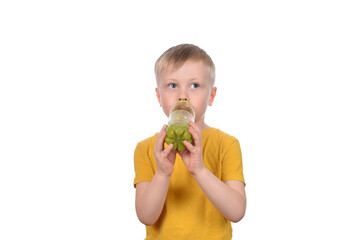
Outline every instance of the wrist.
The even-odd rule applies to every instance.
[[[157,180],[162,181],[170,181],[171,175],[170,173],[170,175],[165,173],[159,172],[161,171],[156,171],[155,176],[154,174],[154,179],[156,178]]]
[[[203,164],[203,166],[192,173],[192,175],[196,180],[200,178],[205,175],[208,170]]]

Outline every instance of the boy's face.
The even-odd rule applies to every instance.
[[[195,111],[195,122],[203,123],[206,110],[208,105],[211,106],[216,94],[216,88],[212,86],[212,83],[209,77],[209,71],[207,66],[201,61],[194,61],[188,60],[178,69],[172,72],[165,69],[159,77],[158,86],[156,90],[158,100],[163,109],[164,112],[168,118],[171,107],[181,100],[187,100],[191,104]]]

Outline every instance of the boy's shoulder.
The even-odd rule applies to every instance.
[[[217,139],[221,141],[237,141],[237,138],[234,136],[221,130],[217,128],[212,127],[208,129],[207,129],[203,132],[203,136],[206,137],[216,138]]]
[[[202,138],[203,136],[203,146],[207,145],[207,148],[212,148],[216,146],[219,147],[216,149],[227,149],[235,144],[240,144],[237,138],[236,137],[217,128],[212,127],[203,131]]]
[[[138,142],[137,146],[140,147],[144,147],[155,146],[156,138],[157,140],[158,133],[156,133],[152,136],[142,140],[139,142]]]

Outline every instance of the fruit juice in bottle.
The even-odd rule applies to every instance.
[[[185,140],[191,143],[193,142],[193,138],[189,131],[189,122],[195,120],[195,112],[191,105],[188,101],[179,101],[170,110],[168,126],[166,130],[166,134],[165,141],[168,145],[173,143],[173,150],[184,151],[186,148],[183,142]]]

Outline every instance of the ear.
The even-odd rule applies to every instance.
[[[158,88],[155,88],[157,98],[160,105],[161,108],[161,99],[160,95],[159,90]]]
[[[212,106],[212,104],[216,95],[217,89],[216,87],[213,87],[211,91],[210,97],[208,105],[211,106]]]

